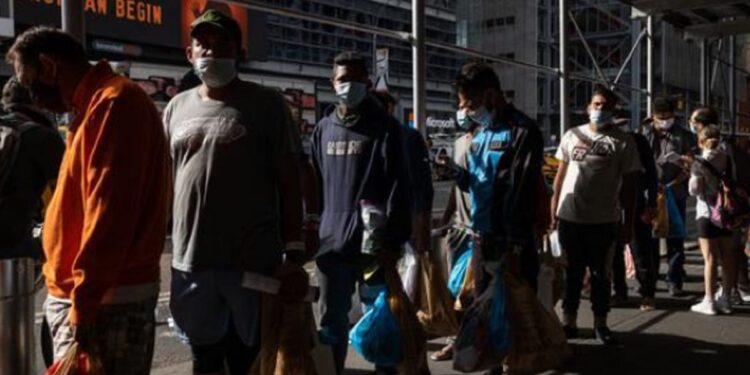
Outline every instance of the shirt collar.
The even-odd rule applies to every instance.
[[[84,112],[88,106],[90,101],[97,90],[101,87],[104,82],[115,75],[107,61],[100,61],[89,70],[80,81],[75,91],[73,99],[73,104],[74,110],[78,113]]]
[[[83,118],[78,116],[86,111],[92,98],[98,89],[100,89],[104,82],[115,75],[107,61],[102,60],[92,67],[84,76],[79,83],[74,93],[73,100],[73,111],[74,118],[71,122],[69,128],[70,133],[74,133],[80,124]]]

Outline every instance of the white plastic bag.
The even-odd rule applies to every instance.
[[[556,230],[549,234],[549,250],[553,258],[562,258],[562,248],[560,244],[559,239],[558,231]]]
[[[399,275],[401,279],[404,290],[409,299],[412,303],[416,302],[419,285],[419,256],[411,245],[407,244],[405,247],[405,254],[399,262],[398,267]]]

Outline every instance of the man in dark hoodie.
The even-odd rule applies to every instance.
[[[315,167],[322,185],[320,236],[321,244],[317,259],[317,273],[321,290],[320,298],[321,320],[321,341],[333,346],[335,363],[338,375],[343,372],[348,345],[348,314],[356,284],[360,283],[362,300],[370,299],[367,286],[383,285],[382,270],[364,279],[365,265],[376,259],[387,267],[394,265],[403,244],[410,238],[411,218],[410,186],[403,149],[400,125],[368,92],[371,85],[364,57],[347,51],[335,57],[332,82],[339,103],[332,113],[319,122],[313,135],[312,154]],[[364,225],[377,228],[373,232],[375,246],[362,249]],[[378,368],[379,373],[392,373],[394,369]],[[363,210],[366,215],[371,223],[363,223]]]

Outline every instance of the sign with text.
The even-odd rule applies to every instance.
[[[87,33],[98,36],[139,43],[176,47],[181,44],[180,35],[180,1],[170,0],[83,0]],[[14,0],[16,22],[29,25],[46,25],[59,26],[61,21],[61,0]]]

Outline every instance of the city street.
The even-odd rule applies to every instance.
[[[689,312],[689,306],[702,297],[702,260],[694,244],[690,243],[686,266],[689,276],[687,286],[688,296],[681,298],[669,298],[666,294],[664,282],[660,282],[656,311],[640,312],[635,290],[631,289],[630,303],[623,307],[614,308],[610,316],[610,325],[621,341],[621,346],[612,348],[600,346],[592,339],[580,339],[572,342],[575,354],[560,373],[571,374],[702,374],[714,373],[731,374],[743,373],[734,366],[743,361],[750,350],[750,306],[738,307],[732,316],[707,317]],[[162,284],[157,316],[156,349],[152,375],[170,375],[187,374],[191,372],[190,354],[188,348],[179,341],[168,326],[169,270],[171,256],[168,243],[162,259]],[[348,375],[368,374],[373,367],[351,350],[347,362]],[[445,206],[450,186],[449,182],[437,182],[436,187],[435,207],[438,212]],[[584,300],[580,313],[580,325],[585,335],[593,336],[591,329],[592,319],[588,304]],[[451,369],[451,362],[436,363],[432,361],[431,368],[435,375],[457,373]],[[444,340],[435,340],[429,346],[430,351],[439,350]],[[43,301],[43,291],[38,294],[38,312]],[[36,363],[42,367],[40,355]],[[662,264],[662,276],[667,267]],[[629,280],[631,287],[635,286],[634,280]],[[37,322],[41,321],[39,312]]]

